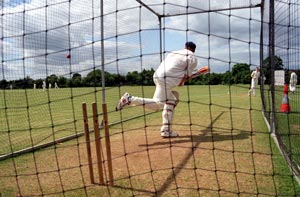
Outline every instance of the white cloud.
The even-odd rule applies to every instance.
[[[0,58],[4,60],[5,78],[21,78],[27,75],[37,78],[43,78],[50,74],[69,75],[75,72],[79,72],[84,75],[95,67],[100,68],[101,60],[101,45],[100,38],[101,34],[100,7],[100,1],[80,0],[65,1],[61,0],[54,0],[50,2],[45,0],[28,0],[25,4],[21,3],[10,6],[5,6],[2,11],[3,29],[2,55]],[[256,46],[251,44],[252,56],[249,61],[249,42],[258,42],[260,24],[253,19],[249,24],[249,18],[259,18],[259,8],[251,11],[243,10],[232,11],[230,18],[229,12],[196,14],[172,17],[163,19],[165,31],[163,33],[163,50],[168,51],[177,49],[183,46],[187,38],[194,41],[197,45],[197,52],[202,64],[206,64],[209,58],[219,59],[218,65],[211,67],[217,72],[225,71],[228,66],[225,62],[236,61],[256,62],[257,52]],[[125,73],[135,70],[156,68],[160,60],[159,30],[158,19],[154,14],[133,0],[114,1],[104,0],[104,9],[105,62],[107,71]],[[206,0],[200,5],[198,1],[190,0],[188,10],[185,2],[177,0],[175,1],[166,1],[166,12],[183,12],[187,10],[192,11],[208,8]],[[25,58],[25,72],[19,72],[14,76],[14,72],[23,68],[23,64],[16,60]],[[150,6],[158,12],[163,12],[163,6]],[[148,4],[162,3],[162,0],[151,1],[147,0]],[[72,55],[70,61],[65,57],[70,49]],[[211,6],[216,6],[218,1],[211,1]],[[228,40],[231,36],[232,40],[229,48]],[[224,1],[222,6],[227,6],[228,1]],[[229,52],[233,53],[230,59]],[[5,5],[9,5],[6,1]]]

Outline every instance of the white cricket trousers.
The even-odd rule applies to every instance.
[[[253,79],[252,77],[251,82],[251,87],[249,91],[248,90],[248,95],[252,94],[251,93],[252,91],[253,95],[256,95],[256,85],[258,84],[258,80],[257,79]]]
[[[178,93],[175,91],[171,91],[174,86],[172,87],[170,86],[162,80],[158,80],[157,78],[153,78],[156,86],[155,92],[153,98],[144,98],[132,96],[131,99],[131,105],[138,105],[154,111],[158,111],[162,109],[163,109],[162,116],[162,124],[161,131],[172,131],[172,123],[174,114],[174,110],[178,102]]]

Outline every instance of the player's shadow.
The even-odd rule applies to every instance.
[[[198,135],[189,135],[179,136],[175,138],[155,142],[151,144],[147,143],[148,144],[141,144],[138,146],[147,146],[147,147],[151,146],[166,145],[184,143],[189,143],[193,142],[193,147],[197,147],[202,143],[211,143],[219,141],[234,140],[239,140],[246,139],[249,137],[251,132],[243,130],[233,131],[235,132],[230,132],[230,130],[227,130],[221,133],[219,129],[218,130],[218,131],[212,129],[213,124],[225,113],[223,112],[216,117],[206,129],[200,130],[201,133]],[[164,183],[158,188],[157,189],[157,194],[163,194],[172,183],[173,179],[180,173],[183,168],[187,163],[193,155],[193,149],[192,149],[186,153],[177,166],[169,175]]]
[[[203,129],[205,130],[200,130],[201,133],[197,135],[193,134],[194,135],[181,135],[175,138],[166,138],[166,139],[162,141],[158,141],[153,143],[141,144],[138,146],[148,146],[169,145],[170,143],[174,144],[189,143],[193,142],[199,145],[201,143],[209,143],[221,141],[237,140],[241,140],[249,138],[251,132],[250,131],[240,130],[236,131],[233,133],[231,133],[227,131],[222,133],[220,130],[216,131],[208,129]]]
[[[251,132],[242,130],[235,131],[234,133],[229,133],[231,132],[226,131],[226,133],[221,133],[220,131],[216,131],[209,129],[200,130],[201,133],[198,135],[189,135],[179,136],[175,138],[171,139],[167,139],[160,141],[155,142],[151,144],[140,144],[139,146],[147,147],[156,146],[162,146],[167,147],[171,144],[176,146],[176,144],[189,143],[193,143],[193,146],[197,148],[200,144],[205,143],[211,143],[221,141],[237,140],[241,140],[249,138]],[[159,196],[165,192],[169,187],[174,179],[174,176],[177,176],[187,163],[193,155],[193,149],[192,149],[186,153],[184,157],[166,179],[166,181],[158,188],[157,189],[157,194],[159,194]]]

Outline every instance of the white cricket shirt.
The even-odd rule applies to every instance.
[[[193,52],[189,50],[185,49],[181,49],[183,50],[174,51],[168,54],[165,59],[161,63],[155,72],[153,77],[159,80],[164,80],[165,77],[165,79],[167,84],[171,86],[178,86],[185,74],[189,76],[190,76],[197,65],[197,59]]]

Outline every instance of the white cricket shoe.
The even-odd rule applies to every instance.
[[[129,105],[130,105],[131,101],[131,96],[130,94],[126,92],[126,94],[125,92],[119,101],[116,107],[116,111],[122,110],[124,106]]]
[[[161,131],[161,137],[166,138],[178,137],[179,135],[174,131]]]

